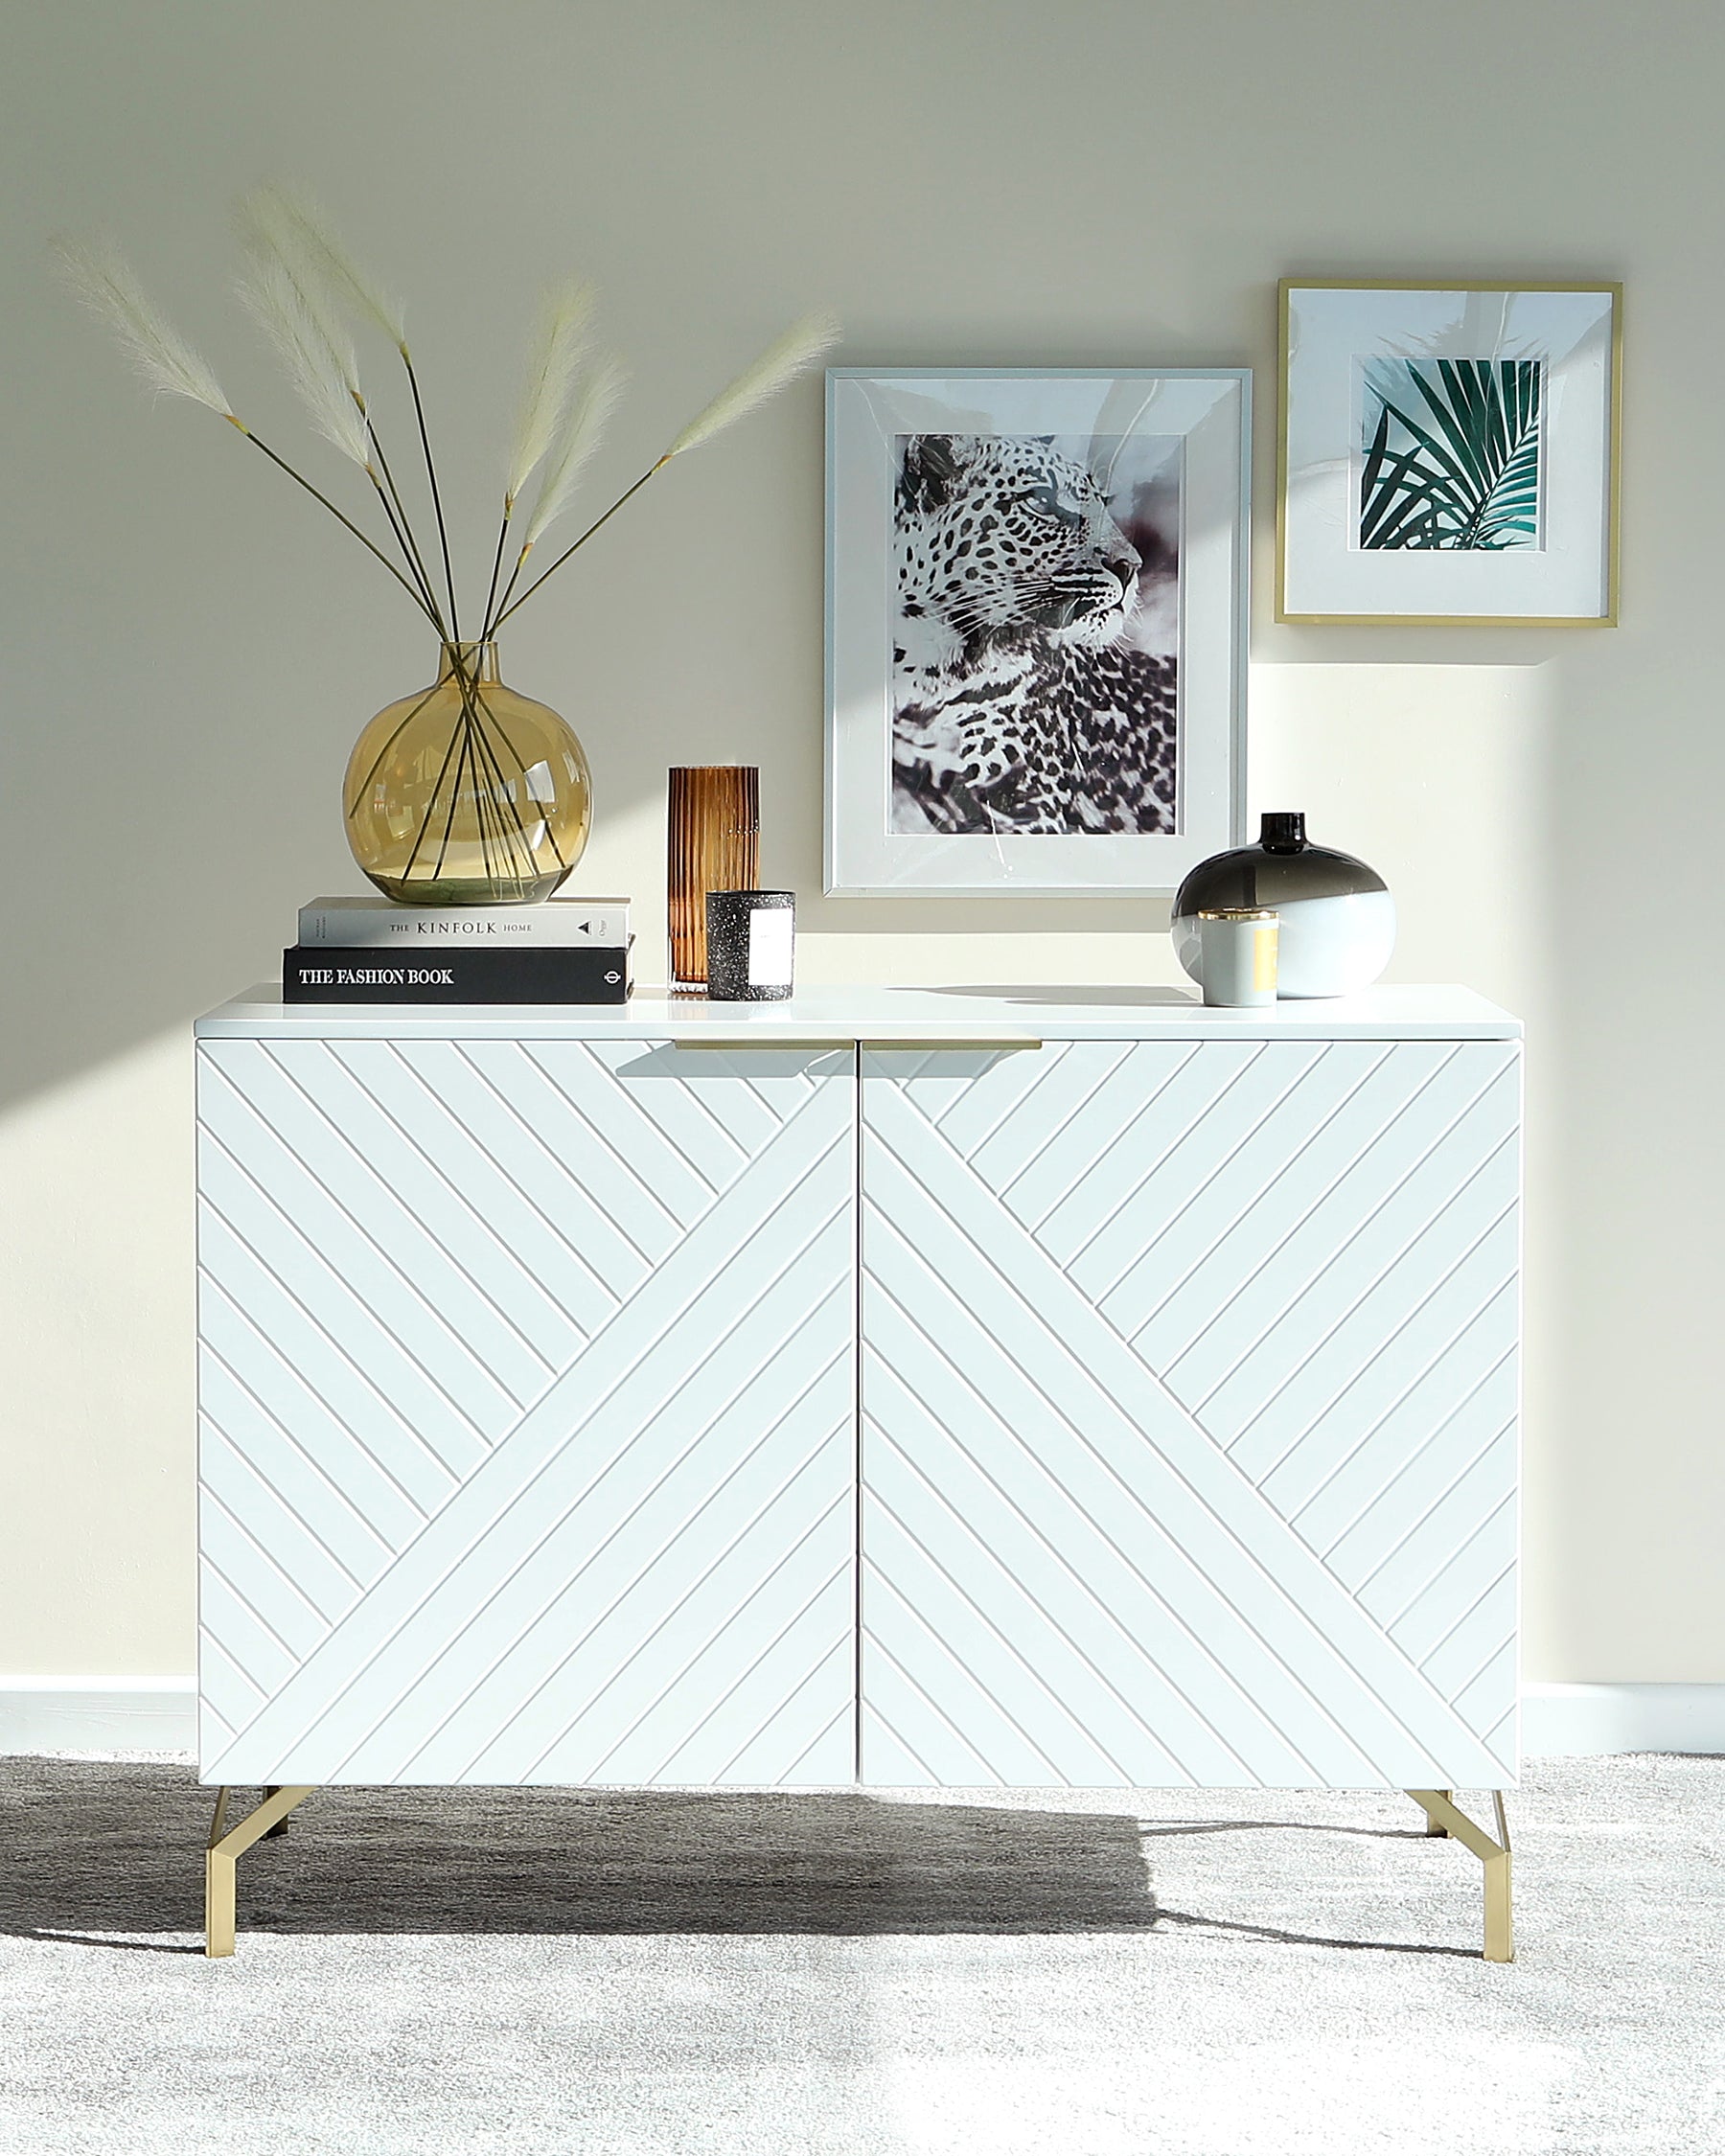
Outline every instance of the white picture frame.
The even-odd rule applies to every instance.
[[[1424,287],[1411,281],[1287,279],[1280,285],[1282,379],[1278,495],[1276,620],[1300,625],[1613,626],[1617,618],[1618,486],[1622,389],[1622,287],[1612,284],[1460,283]],[[1480,440],[1469,442],[1468,397],[1479,413]]]
[[[1167,895],[1206,857],[1240,841],[1243,834],[1251,372],[1247,369],[833,369],[827,378],[827,742],[824,887],[831,896]],[[1122,596],[1122,620],[1094,633],[1112,638],[1105,668],[1128,690],[1107,709],[1129,768],[1139,746],[1134,685],[1156,671],[1160,773],[1156,799],[1143,771],[1116,769],[1104,810],[1095,808],[1101,787],[1087,784],[1100,758],[1094,742],[1073,753],[1055,807],[1024,806],[1028,783],[1022,755],[1013,774],[990,789],[954,763],[947,714],[958,709],[957,694],[931,720],[907,687],[898,610],[906,601],[907,469],[926,463],[928,445],[963,445],[962,472],[947,483],[973,489],[972,500],[998,487],[1000,459],[1046,445],[1056,472],[1087,460],[1096,492],[1044,485],[1049,515],[1076,528],[1088,516],[1081,538],[1116,527],[1113,510],[1129,494],[1133,514],[1155,516],[1155,556],[1139,554],[1137,586]],[[1061,672],[1062,709],[1096,712],[1108,698],[1073,658],[1071,640],[1092,634],[1084,621],[1046,630],[1046,650]],[[1037,723],[1032,697],[1007,715],[1011,723]],[[1140,603],[1154,585],[1153,622]],[[1019,651],[1043,645],[1026,630]]]

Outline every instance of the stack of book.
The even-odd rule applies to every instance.
[[[346,1003],[514,1004],[623,1004],[632,992],[627,899],[557,898],[532,906],[409,906],[372,896],[315,900],[299,911],[298,942],[284,953],[283,1000]]]

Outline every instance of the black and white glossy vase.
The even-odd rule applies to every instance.
[[[1264,814],[1257,844],[1212,856],[1190,872],[1177,892],[1171,924],[1176,954],[1188,975],[1202,984],[1198,914],[1218,909],[1272,908],[1279,919],[1277,998],[1334,998],[1362,990],[1379,976],[1392,953],[1396,929],[1393,900],[1381,876],[1354,857],[1308,842],[1303,813]]]

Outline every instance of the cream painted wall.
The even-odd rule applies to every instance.
[[[1725,1680],[1725,1469],[1714,1364],[1725,1197],[1721,999],[1690,985],[1711,967],[1724,736],[1717,715],[1722,405],[1711,358],[1725,347],[1725,13],[1687,4],[1458,0],[1420,10],[1378,0],[65,0],[9,11],[0,35],[0,425],[6,476],[0,1091],[0,1671],[178,1673],[192,1659],[188,1021],[269,967],[302,897],[352,883],[334,809],[339,769],[360,722],[424,674],[428,652],[389,587],[228,432],[188,406],[150,410],[40,271],[47,231],[111,226],[250,407],[280,413],[281,398],[223,294],[228,198],[269,172],[308,178],[410,298],[471,561],[478,560],[525,312],[540,277],[573,264],[599,280],[635,386],[598,479],[622,484],[732,366],[809,302],[842,310],[847,363],[1241,363],[1259,370],[1252,791],[1383,867],[1402,905],[1399,977],[1471,981],[1530,1020],[1528,1675],[1543,1680]],[[1623,626],[1616,631],[1314,631],[1270,622],[1275,280],[1284,272],[1623,278],[1629,288]],[[814,385],[665,477],[509,639],[509,675],[574,717],[591,749],[601,814],[583,882],[636,893],[654,949],[664,766],[732,757],[763,766],[766,874],[800,890],[809,977],[991,980],[1172,978],[1163,909],[1146,904],[822,901],[819,892],[821,484],[819,395]]]

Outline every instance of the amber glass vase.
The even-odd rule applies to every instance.
[[[580,739],[555,711],[508,688],[499,679],[495,644],[446,643],[434,685],[386,707],[370,722],[353,749],[344,783],[345,830],[356,863],[376,886],[396,903],[443,906],[534,903],[550,896],[579,860],[588,837],[591,811],[591,778]]]
[[[759,880],[759,774],[756,767],[674,767],[669,770],[667,883],[670,985],[675,991],[706,988],[706,894],[712,890],[755,889]]]

